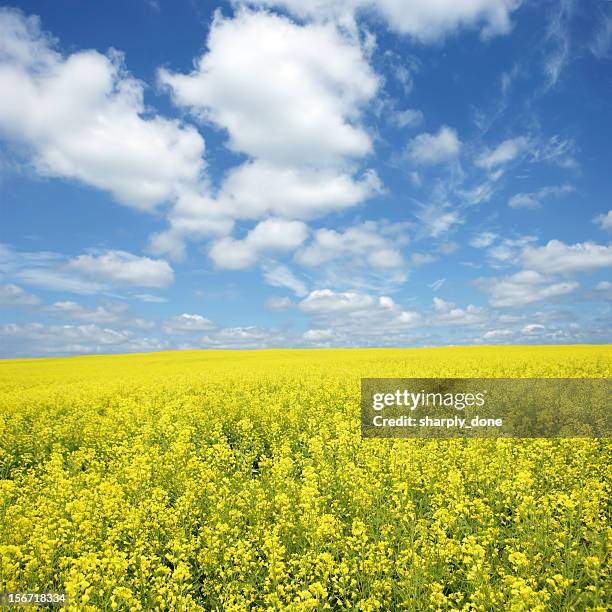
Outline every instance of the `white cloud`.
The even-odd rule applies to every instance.
[[[567,294],[575,290],[579,284],[575,282],[561,282],[551,283],[548,278],[533,270],[524,270],[504,278],[482,278],[477,281],[481,288],[489,294],[489,303],[494,307],[508,307],[523,306],[543,300]]]
[[[306,225],[299,221],[289,221],[277,218],[271,218],[257,224],[241,241],[229,237],[221,239],[213,243],[209,251],[209,255],[219,269],[245,269],[254,265],[261,254],[272,252],[289,252],[295,250],[307,239],[308,229]]]
[[[401,111],[397,110],[390,112],[388,119],[391,124],[400,128],[411,127],[418,127],[423,121],[423,114],[420,110],[414,109],[406,109]]]
[[[164,303],[168,301],[166,298],[156,295],[144,293],[136,294],[133,297],[143,302],[150,303]]]
[[[432,306],[435,312],[446,312],[451,309],[454,305],[443,300],[442,298],[434,297],[432,301]]]
[[[326,289],[312,291],[300,304],[299,307],[303,312],[310,313],[321,314],[356,311],[367,309],[378,304],[377,298],[374,298],[370,295],[351,292],[336,292]]]
[[[25,284],[53,291],[64,292],[86,295],[96,294],[108,290],[108,286],[98,282],[83,279],[64,269],[55,270],[44,267],[32,267],[19,269],[14,275],[16,279]]]
[[[289,309],[293,304],[290,298],[286,297],[270,297],[266,302],[266,307],[271,310],[281,311]]]
[[[435,314],[430,323],[437,325],[470,325],[483,322],[486,318],[486,313],[484,309],[471,304],[464,308],[457,307],[453,302],[449,302],[435,296],[432,301],[432,307]]]
[[[559,197],[571,193],[575,191],[574,187],[568,184],[566,184],[559,186],[552,186],[542,188],[534,192],[526,193],[518,193],[511,197],[508,202],[508,206],[512,208],[539,208],[543,199],[553,196]]]
[[[26,147],[36,170],[42,175],[75,179],[111,193],[119,202],[136,208],[149,210],[162,203],[171,200],[188,185],[197,183],[203,170],[204,141],[195,129],[150,113],[143,103],[143,84],[127,74],[118,51],[105,55],[93,50],[79,51],[65,57],[54,50],[54,41],[42,31],[36,17],[25,18],[19,11],[3,8],[0,12],[0,90],[12,93],[0,97],[0,134]]]
[[[43,251],[33,252],[15,251],[9,246],[0,244],[0,274],[4,274],[8,278],[15,279],[21,283],[55,291],[64,291],[81,294],[92,294],[99,293],[108,289],[106,285],[80,277],[72,271],[66,269],[66,258],[61,254]]]
[[[481,28],[481,35],[485,37],[509,32],[511,28],[510,14],[521,4],[521,0],[476,0],[468,2],[458,2],[454,0],[437,0],[433,2],[425,0],[412,0],[408,3],[404,0],[236,0],[234,1],[259,6],[272,6],[284,8],[301,19],[326,20],[333,20],[348,28],[354,29],[357,16],[361,14],[365,16],[372,13],[383,20],[389,29],[398,33],[410,36],[422,42],[432,42],[456,31],[462,27]]]
[[[6,284],[0,285],[0,307],[6,307],[29,306],[40,304],[39,298],[14,284],[10,283]]]
[[[285,266],[279,264],[265,267],[264,272],[264,280],[270,285],[276,287],[281,287],[289,289],[295,293],[299,297],[305,296],[308,292],[305,284],[293,274],[291,270]]]
[[[457,252],[461,246],[455,241],[450,241],[440,244],[438,247],[438,251],[444,255],[448,255]],[[457,223],[462,223],[462,221],[458,219]]]
[[[350,320],[357,321],[370,321],[373,325],[380,324],[393,324],[410,325],[416,323],[420,318],[418,313],[405,310],[391,298],[387,296],[381,296],[377,297],[372,295],[354,292],[336,292],[329,289],[313,290],[305,299],[300,302],[299,307],[305,313],[325,318],[330,316],[334,318],[338,315],[343,315],[339,321],[346,323]]]
[[[80,255],[68,261],[66,265],[67,270],[102,281],[141,287],[163,288],[172,284],[174,280],[174,272],[166,261],[137,256],[125,251],[111,250],[105,252]]]
[[[23,283],[55,291],[63,291],[80,294],[93,294],[107,292],[114,286],[123,286],[127,285],[159,288],[168,286],[173,280],[173,271],[165,261],[141,257],[122,251],[102,251],[96,250],[70,259],[61,254],[52,252],[20,252],[0,244],[0,274],[16,279]],[[134,296],[145,301],[164,301],[163,297],[142,295]]]
[[[375,172],[370,170],[356,181],[348,171],[330,167],[321,168],[317,167],[285,166],[259,160],[243,164],[229,173],[217,197],[224,210],[236,218],[257,219],[268,214],[273,214],[302,219],[314,218],[335,210],[341,210],[354,206],[372,195],[381,191],[382,186]]]
[[[612,209],[607,212],[596,216],[593,220],[593,222],[600,226],[601,229],[608,231],[612,231]]]
[[[420,207],[415,213],[416,216],[423,225],[423,229],[427,235],[436,238],[440,237],[447,233],[456,225],[463,223],[463,219],[460,216],[459,212],[455,210],[448,210],[446,206],[442,206],[434,204],[428,204]]]
[[[168,318],[164,321],[163,328],[164,333],[171,335],[178,334],[191,333],[201,331],[206,331],[214,329],[215,325],[207,318],[198,314],[193,314],[183,313],[183,314]]]
[[[363,105],[373,97],[378,87],[378,79],[368,64],[359,46],[339,33],[335,27],[325,24],[300,26],[283,17],[267,13],[242,10],[231,20],[217,15],[212,25],[207,43],[208,51],[198,59],[195,70],[187,75],[161,70],[159,76],[161,82],[169,87],[176,103],[189,108],[200,118],[228,130],[230,149],[282,166],[333,164],[344,161],[346,157],[359,158],[371,151],[371,138],[357,123]]]
[[[524,269],[510,276],[477,279],[476,283],[489,295],[489,303],[495,307],[507,307],[522,306],[574,292],[579,286],[577,282],[571,281],[558,282],[555,277],[590,271],[605,267],[612,266],[612,246],[599,245],[589,242],[567,245],[557,240],[552,240],[542,247],[531,246],[534,237],[523,237],[516,240],[505,240],[495,247],[489,249],[488,254],[506,263],[522,263]]]
[[[518,137],[504,141],[494,149],[483,152],[475,161],[476,165],[482,168],[489,170],[498,166],[506,164],[512,161],[525,151],[529,144],[527,137]]]
[[[539,208],[541,205],[540,201],[536,199],[535,194],[527,193],[519,193],[511,197],[508,202],[508,206],[511,208],[525,208],[532,209]]]
[[[497,339],[510,337],[514,335],[514,331],[507,329],[494,329],[487,332],[483,334],[483,339],[486,340],[497,340]]]
[[[600,22],[598,30],[589,47],[594,56],[599,59],[606,59],[610,57],[612,48],[612,12],[610,12],[606,15],[604,15]]]
[[[608,281],[600,281],[596,286],[597,291],[598,290],[605,291],[612,290],[612,283]]]
[[[536,241],[536,237],[532,236],[522,236],[520,237],[511,239],[509,238],[499,240],[495,246],[490,246],[487,251],[487,256],[504,264],[518,263],[519,260],[525,248],[532,243]]]
[[[52,354],[63,355],[68,354],[134,352],[166,349],[168,344],[157,338],[137,337],[132,330],[117,330],[92,324],[82,325],[45,325],[38,323],[30,323],[23,325],[10,323],[0,326],[0,339],[10,354],[18,356],[32,356],[44,354]]]
[[[497,182],[504,172],[497,170],[496,172],[490,173],[484,181],[469,189],[456,189],[456,195],[460,196],[465,203],[471,206],[475,206],[485,202],[489,202],[495,193]]]
[[[549,49],[545,57],[543,68],[547,78],[547,88],[554,87],[571,58],[570,50],[571,44],[570,24],[573,16],[575,3],[574,0],[559,0],[553,10],[549,12],[549,18],[544,42],[548,45]]]
[[[196,240],[227,235],[233,230],[234,222],[229,211],[219,202],[207,194],[200,194],[193,192],[186,192],[179,197],[174,206],[168,213],[169,228],[151,236],[149,247],[151,252],[156,255],[167,255],[175,260],[183,259],[185,255],[185,243],[187,239]]]
[[[469,243],[471,247],[478,248],[485,248],[491,246],[497,238],[497,234],[490,232],[485,231],[480,233],[473,236]]]
[[[431,263],[436,261],[436,257],[432,255],[427,253],[422,253],[416,252],[411,254],[410,261],[415,266],[419,266]]]
[[[521,329],[521,333],[525,335],[540,335],[546,331],[546,326],[539,324],[527,324]]]
[[[530,142],[529,155],[529,160],[534,163],[542,163],[554,164],[562,168],[569,169],[575,169],[579,166],[575,159],[576,143],[571,139],[564,139],[557,135],[553,135],[547,142]]]
[[[313,321],[311,337],[302,339],[315,343],[328,344],[333,340],[333,345],[364,346],[380,346],[386,344],[396,345],[400,338],[406,339],[407,334],[414,335],[421,320],[420,314],[413,310],[406,310],[389,296],[377,296],[365,293],[348,291],[344,292],[327,289],[313,290],[297,307]]]
[[[590,271],[601,268],[612,266],[612,245],[599,245],[592,242],[579,243],[572,245],[567,245],[558,240],[551,240],[544,247],[528,247],[523,251],[522,260],[525,267],[545,274],[570,274]]]
[[[212,334],[208,334],[198,341],[198,346],[218,348],[233,348],[237,349],[258,348],[265,348],[285,345],[287,341],[284,336],[273,331],[254,326],[223,328]]]
[[[436,134],[424,133],[418,135],[408,143],[406,150],[406,155],[413,163],[424,165],[435,164],[448,161],[454,159],[459,153],[461,147],[461,143],[455,130],[447,126],[442,126]]]
[[[309,342],[316,343],[316,344],[329,342],[334,340],[336,338],[336,334],[333,330],[329,329],[309,329],[302,335],[303,339]]]
[[[169,229],[153,237],[152,248],[154,253],[181,257],[185,240],[230,234],[232,219],[259,220],[271,215],[304,220],[351,207],[382,191],[382,186],[374,170],[358,171],[357,162],[372,151],[372,138],[362,123],[362,111],[378,91],[379,81],[357,39],[343,34],[332,24],[297,24],[284,17],[265,12],[239,10],[232,19],[216,14],[207,42],[207,50],[197,61],[193,73],[181,74],[161,69],[158,80],[169,89],[176,104],[189,110],[200,120],[227,131],[229,149],[246,155],[251,158],[228,172],[215,192],[207,196],[180,199],[171,213]],[[252,265],[253,251],[227,237],[212,247],[213,256],[233,244],[239,250],[232,267]]]
[[[349,257],[374,268],[397,268],[403,266],[404,262],[399,247],[407,242],[407,235],[402,224],[388,224],[369,221],[339,231],[325,228],[314,231],[313,241],[297,254],[296,258],[299,263],[306,266],[316,267],[339,258]]]
[[[98,324],[108,324],[115,323],[123,319],[128,309],[127,304],[115,304],[107,306],[98,306],[94,309],[88,308],[77,302],[67,300],[56,302],[46,308],[47,311],[53,314],[60,315],[70,319],[88,321]]]
[[[309,219],[351,207],[384,190],[375,171],[369,170],[355,180],[348,171],[330,168],[282,167],[260,160],[245,163],[229,172],[216,196],[186,194],[180,197],[169,214],[170,228],[152,236],[150,245],[153,253],[158,255],[167,254],[177,260],[184,256],[186,238],[193,240],[230,234],[234,225],[234,219],[259,219],[271,214],[297,219]]]

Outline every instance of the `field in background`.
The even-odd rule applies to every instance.
[[[359,396],[361,377],[610,377],[612,369],[612,346],[566,346],[562,347],[482,347],[466,348],[232,351],[189,351],[139,355],[0,361],[0,591],[67,591],[71,610],[262,610],[266,609],[449,610],[604,610],[610,603],[608,553],[612,538],[610,519],[611,440],[361,440]]]

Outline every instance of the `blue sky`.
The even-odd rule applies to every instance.
[[[52,3],[24,2],[0,7],[0,303],[0,356],[9,357],[125,352],[182,348],[234,348],[611,342],[612,198],[610,189],[612,112],[612,3],[604,1],[450,0],[269,0],[222,3],[160,0],[94,3],[59,0]]]

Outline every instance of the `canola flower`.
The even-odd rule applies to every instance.
[[[610,439],[511,440],[362,439],[360,432],[360,377],[610,377],[612,352],[609,346],[552,347],[231,351],[189,351],[139,355],[0,361],[0,591],[66,591],[69,610],[362,610],[607,610],[610,606]]]

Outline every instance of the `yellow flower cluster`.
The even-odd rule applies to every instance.
[[[193,351],[122,356],[0,361],[0,591],[66,591],[69,610],[360,610],[606,610],[610,604],[610,439],[513,440],[509,439],[361,439],[359,398],[361,377],[610,377],[612,350],[606,346],[355,350]]]

